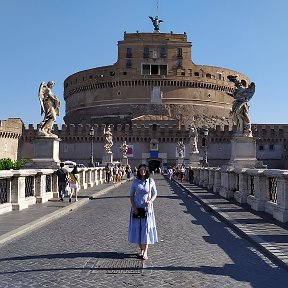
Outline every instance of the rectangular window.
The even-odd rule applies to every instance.
[[[177,48],[177,56],[178,58],[182,58],[183,57],[182,52],[182,48]]]
[[[159,75],[159,66],[157,65],[151,65],[151,75]]]
[[[143,57],[145,58],[149,58],[149,48],[148,47],[144,47]]]
[[[160,65],[160,75],[167,75],[167,65]]]
[[[258,149],[260,150],[258,151],[264,151],[264,145],[259,145]]]
[[[275,149],[274,144],[270,144],[269,147],[269,151],[274,151]]]
[[[150,65],[148,64],[143,64],[142,67],[142,74],[145,75],[150,75]]]
[[[163,65],[153,64],[152,65],[148,64],[142,64],[142,75],[167,75],[167,65]]]
[[[127,59],[126,67],[130,68],[131,66],[132,68],[132,60],[131,59]]]
[[[126,58],[132,58],[132,48],[127,48],[126,53]]]
[[[165,47],[161,47],[160,50],[160,57],[162,58],[166,58],[166,48]]]
[[[182,59],[178,59],[177,65],[178,67],[182,67]]]

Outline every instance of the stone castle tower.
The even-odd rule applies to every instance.
[[[124,32],[124,40],[118,42],[118,60],[114,65],[94,68],[76,73],[68,77],[64,83],[64,98],[66,102],[66,113],[64,120],[66,124],[131,124],[131,120],[142,115],[157,115],[179,120],[180,125],[187,126],[192,123],[197,127],[205,125],[211,127],[218,125],[233,125],[229,115],[231,109],[233,98],[225,93],[234,91],[234,84],[227,79],[227,75],[237,74],[244,85],[248,85],[250,81],[247,77],[239,72],[219,67],[200,65],[195,64],[191,58],[191,42],[187,41],[186,33],[182,34],[166,33],[128,33]]]

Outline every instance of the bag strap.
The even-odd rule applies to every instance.
[[[149,198],[151,199],[152,198],[151,195],[151,179],[149,176]]]
[[[78,179],[76,177],[73,173],[71,173],[73,176],[75,181],[78,183]]]

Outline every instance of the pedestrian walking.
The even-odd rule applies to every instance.
[[[181,181],[182,183],[185,178],[185,173],[186,169],[184,164],[183,164],[180,169],[180,175]]]
[[[109,164],[108,162],[105,168],[105,175],[106,177],[105,178],[107,183],[111,182],[110,181],[111,175],[111,168]]]
[[[58,178],[58,189],[60,201],[64,201],[64,195],[65,197],[68,181],[68,172],[64,167],[64,163],[62,162],[60,163],[60,167],[56,172],[56,174]]]
[[[71,191],[70,194],[69,198],[69,202],[73,201],[72,200],[73,193],[75,193],[75,202],[78,201],[77,197],[77,193],[80,189],[80,180],[79,173],[77,167],[78,166],[74,166],[73,170],[69,173],[69,183]]]
[[[155,181],[150,177],[150,173],[148,168],[145,164],[141,164],[137,170],[137,176],[132,183],[130,191],[130,200],[131,204],[130,219],[128,233],[128,239],[129,243],[135,243],[139,245],[140,251],[138,255],[141,259],[146,260],[148,259],[148,245],[158,242],[157,232],[154,212],[153,203],[157,196],[157,191]]]
[[[131,165],[127,165],[126,167],[127,181],[130,181],[131,176],[132,172],[132,170],[130,166]]]
[[[168,171],[168,176],[169,180],[172,180],[173,174],[173,170],[171,166],[169,166],[168,170],[167,173]]]

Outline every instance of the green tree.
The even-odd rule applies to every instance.
[[[0,170],[11,170],[9,169],[17,170],[21,169],[28,161],[28,160],[23,158],[13,161],[12,159],[8,158],[3,158],[1,159],[0,160]]]

